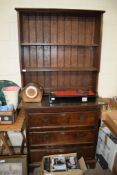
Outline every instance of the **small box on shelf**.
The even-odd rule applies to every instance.
[[[13,111],[0,111],[0,124],[12,124],[16,121],[17,115],[17,111],[11,110]]]

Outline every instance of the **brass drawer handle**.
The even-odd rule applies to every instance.
[[[43,140],[46,141],[47,141],[48,137],[48,134],[46,134],[43,136]]]
[[[80,139],[84,138],[85,134],[84,136],[84,133],[78,133],[77,136],[78,139]]]
[[[64,133],[66,132],[61,132],[62,135],[66,134]]]
[[[66,113],[61,113],[62,118],[63,117],[67,116]]]
[[[80,117],[80,121],[84,121],[85,120],[85,116],[84,115],[80,115],[79,119]]]
[[[41,121],[45,123],[48,123],[48,118],[41,118]]]

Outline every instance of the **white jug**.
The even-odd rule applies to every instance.
[[[6,103],[8,104],[12,104],[12,106],[13,104],[15,111],[18,105],[18,96],[20,88],[17,86],[8,86],[10,87],[6,87],[2,88],[3,93],[5,97]]]

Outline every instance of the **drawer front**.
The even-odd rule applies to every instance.
[[[42,126],[40,127],[55,126],[60,126],[71,125],[69,126],[76,125],[95,125],[97,122],[99,118],[98,117],[98,113],[94,112],[95,111],[92,111],[88,112],[69,112],[53,113],[47,113],[33,114],[29,114],[29,127],[37,127]]]
[[[43,156],[45,156],[53,154],[59,154],[76,152],[78,156],[79,159],[82,155],[85,159],[90,159],[94,158],[95,154],[95,147],[93,146],[86,146],[82,147],[84,146],[80,147],[75,145],[71,147],[64,147],[66,146],[62,147],[60,145],[59,149],[54,148],[52,149],[33,149],[35,150],[31,149],[30,152],[29,159],[30,163],[36,162],[40,162],[41,161]]]
[[[97,137],[96,138],[97,133],[96,135],[96,130],[87,130],[83,131],[79,130],[80,131],[73,130],[75,131],[63,131],[47,132],[30,132],[29,135],[29,144],[32,145],[51,145],[68,144],[72,143],[73,144],[78,144],[85,143],[89,142],[94,143]]]

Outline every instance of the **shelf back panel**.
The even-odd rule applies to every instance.
[[[97,65],[98,60],[96,57],[96,55],[98,48],[86,47],[68,46],[23,46],[21,49],[23,64],[22,68],[24,69],[27,68],[57,68],[55,67],[62,68],[88,68],[92,67],[97,68],[98,63]],[[94,57],[95,55],[95,59]]]
[[[20,35],[21,37],[21,42],[24,43],[49,43],[72,44],[70,43],[79,44],[97,44],[99,43],[100,33],[97,29],[100,24],[100,19],[97,15],[91,16],[67,16],[61,15],[51,16],[53,15],[47,16],[41,16],[41,15],[37,13],[34,15],[29,14],[25,15],[22,15],[20,21],[22,28]],[[99,24],[97,26],[97,20]]]
[[[97,91],[99,69],[100,67],[100,58],[101,36],[101,25],[102,11],[96,11],[62,10],[46,10],[47,9],[25,10],[19,9],[19,27],[20,49],[21,55],[20,57],[22,81],[22,86],[24,86],[30,82],[35,82],[40,84],[44,87],[45,93],[49,93],[53,90],[66,89],[71,89],[86,88],[84,89],[92,88],[92,90]]]
[[[97,73],[91,72],[27,72],[22,74],[25,74],[23,75],[25,84],[24,85],[31,82],[39,83],[45,89],[45,93],[49,93],[49,91],[60,90],[70,90],[68,89],[75,90],[79,89],[90,90],[90,89],[93,90],[95,92],[96,92],[97,80]]]

